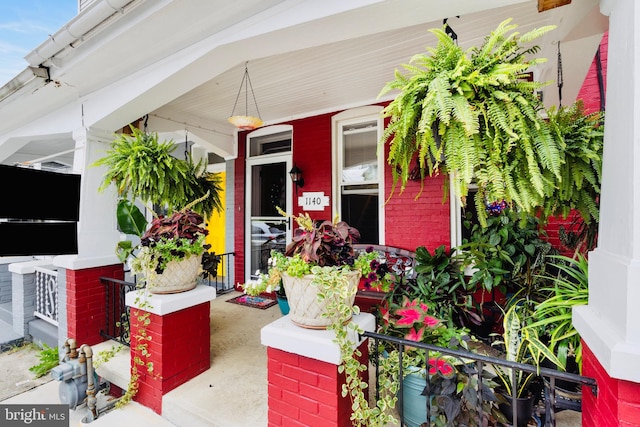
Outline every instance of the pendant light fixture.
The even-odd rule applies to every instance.
[[[245,63],[245,70],[232,112],[228,120],[228,121],[241,130],[252,130],[262,126],[263,122],[260,115],[250,79],[247,64],[249,63]],[[245,105],[245,115],[234,115],[239,98],[242,92],[243,87],[244,85]],[[258,117],[252,116],[249,115],[249,91],[251,92],[251,96],[253,100]]]

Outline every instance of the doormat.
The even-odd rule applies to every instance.
[[[276,300],[264,297],[256,296],[250,296],[246,294],[241,294],[243,295],[226,300],[226,302],[262,309],[266,309],[273,306],[277,304]]]

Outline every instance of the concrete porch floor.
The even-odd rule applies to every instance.
[[[163,399],[163,417],[134,402],[119,410],[113,410],[101,415],[96,421],[84,425],[92,427],[120,425],[146,425],[162,427],[176,426],[183,427],[222,427],[267,426],[267,371],[266,348],[260,344],[260,331],[263,326],[282,316],[277,306],[264,310],[247,307],[225,302],[239,294],[237,291],[216,297],[211,306],[211,367],[199,376],[168,393]],[[58,403],[58,381],[50,381],[45,384],[3,401],[2,403]],[[110,374],[100,373],[115,383],[129,381],[121,373],[127,372],[128,352],[124,350],[122,356],[108,368]],[[557,427],[580,427],[582,414],[570,411],[563,411],[557,414]],[[70,413],[70,426],[82,425],[81,421],[87,411],[85,405]],[[119,372],[120,376],[111,378],[114,372]],[[101,346],[93,346],[95,354]]]

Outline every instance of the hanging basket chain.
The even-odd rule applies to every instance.
[[[248,71],[247,63],[245,63],[245,70],[236,98],[232,112],[230,116],[234,116],[235,111],[243,86],[245,87],[245,116],[248,116],[248,93],[250,89],[253,101],[259,118],[261,118],[257,103],[253,89]]]

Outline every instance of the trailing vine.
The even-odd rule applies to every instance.
[[[353,426],[372,427],[381,427],[398,421],[388,412],[396,406],[397,398],[394,393],[388,393],[378,399],[375,407],[371,407],[365,393],[368,388],[367,378],[364,374],[369,368],[360,361],[362,353],[357,346],[357,338],[364,332],[358,324],[350,321],[353,315],[357,315],[360,311],[358,306],[351,305],[346,302],[357,292],[357,288],[350,288],[340,267],[312,267],[311,272],[315,275],[313,283],[319,287],[319,299],[327,302],[323,316],[330,318],[332,322],[327,328],[335,333],[334,342],[339,346],[342,362],[337,371],[345,374],[345,382],[342,387],[342,397],[350,397],[352,411],[351,420]]]

